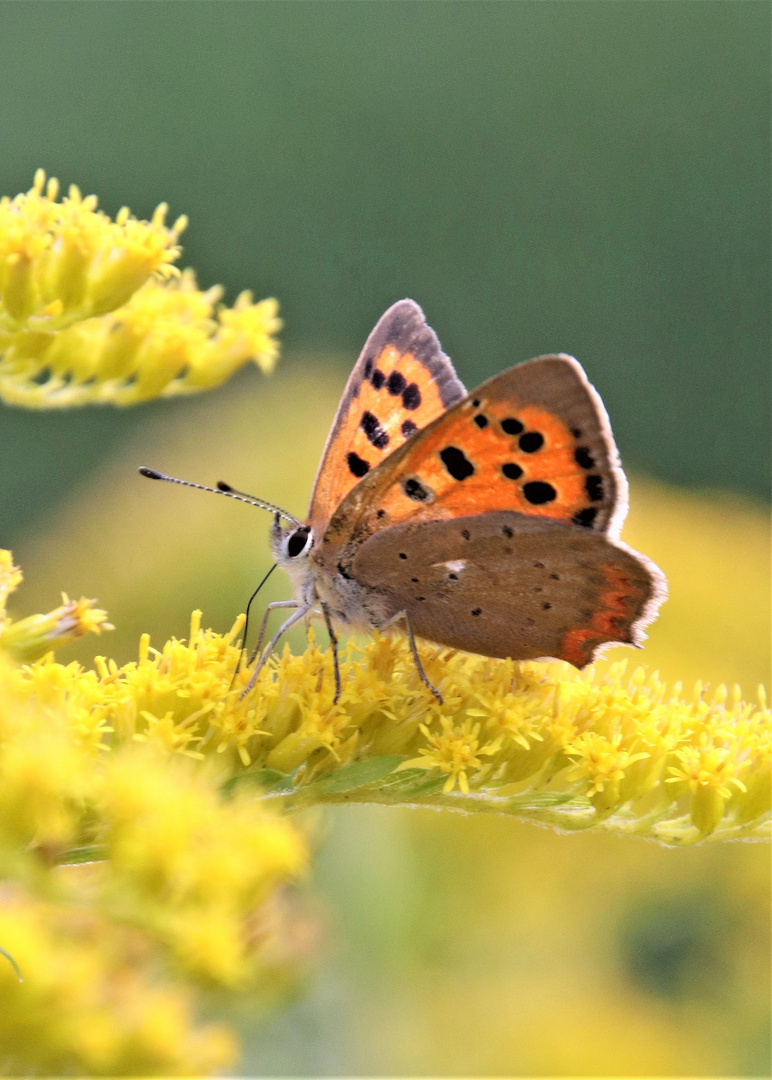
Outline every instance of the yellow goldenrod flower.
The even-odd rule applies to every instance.
[[[124,751],[110,756],[101,775],[104,780],[94,806],[102,822],[100,840],[109,861],[110,873],[105,879],[106,904],[128,922],[141,922],[161,937],[190,972],[233,986],[249,977],[251,961],[244,933],[244,920],[265,901],[278,884],[298,875],[305,867],[306,849],[294,826],[262,807],[236,798],[223,802],[207,775],[195,771],[180,758],[172,762],[166,757]]]
[[[124,207],[113,221],[98,209],[95,195],[83,198],[75,186],[58,202],[58,182],[38,170],[32,190],[0,201],[0,397],[8,403],[35,408],[65,407],[96,402],[126,405],[156,397],[194,393],[218,385],[251,359],[265,372],[271,371],[279,351],[275,338],[281,324],[275,299],[254,303],[250,292],[242,292],[231,310],[221,305],[222,288],[199,291],[192,270],[179,271],[173,264],[180,254],[178,240],[188,221],[182,216],[170,227],[166,226],[167,205],[160,204],[149,222],[136,220]]]
[[[456,727],[450,717],[439,715],[440,731],[432,731],[424,724],[418,725],[429,746],[420,748],[419,757],[403,762],[399,767],[399,771],[412,768],[425,769],[438,769],[448,777],[443,787],[443,793],[451,792],[457,785],[464,794],[469,794],[468,772],[480,770],[482,756],[491,756],[499,749],[503,740],[502,735],[481,747],[479,741],[480,723],[474,724],[469,717]]]
[[[304,835],[275,803],[255,801],[253,791],[227,788],[240,754],[203,753],[198,746],[218,743],[208,718],[222,699],[221,659],[235,652],[232,642],[201,631],[196,617],[191,625],[199,650],[172,641],[160,655],[143,639],[139,663],[122,668],[100,659],[95,672],[57,663],[49,650],[95,614],[92,607],[66,604],[59,612],[12,622],[0,608],[0,869],[4,882],[0,918],[2,950],[0,1038],[5,1065],[16,1072],[139,1073],[204,1073],[222,1069],[236,1058],[236,1040],[229,1030],[193,1023],[190,990],[177,981],[258,988],[264,1001],[285,992],[298,960],[276,937],[292,934],[291,923],[266,920],[281,907],[281,888],[304,873],[308,855]],[[4,601],[22,577],[7,552],[0,552],[0,593]],[[21,986],[6,956],[19,965],[25,979]],[[265,925],[261,935],[253,933],[256,921]]]
[[[96,601],[83,598],[79,601],[70,601],[66,594],[62,593],[62,605],[45,615],[33,615],[13,622],[7,612],[7,599],[22,581],[21,571],[13,564],[11,552],[0,548],[0,652],[22,663],[37,660],[53,650],[91,632],[99,634],[103,630],[113,629],[104,610],[95,607]]]
[[[20,661],[34,661],[52,650],[68,643],[88,633],[100,633],[114,628],[107,620],[107,612],[95,607],[96,601],[83,598],[79,601],[72,601],[63,593],[61,606],[44,615],[35,615],[13,622],[7,622],[0,630],[0,648],[13,658]]]
[[[70,906],[39,900],[17,889],[6,889],[0,907],[0,936],[19,963],[24,977],[20,984],[9,964],[0,967],[0,1044],[3,1048],[4,1072],[20,1075],[131,1075],[204,1074],[226,1068],[237,1059],[237,1046],[232,1033],[220,1025],[195,1025],[191,991],[177,983],[161,978],[147,939],[139,932],[112,922],[84,905]]]
[[[361,649],[350,644],[341,658],[342,695],[335,704],[331,655],[310,637],[307,652],[294,657],[287,648],[264,667],[252,692],[242,698],[250,672],[237,670],[241,618],[225,637],[201,628],[199,611],[192,616],[189,642],[172,639],[156,652],[144,636],[138,660],[121,667],[98,657],[96,673],[42,659],[15,673],[18,696],[32,707],[55,704],[81,747],[110,754],[130,746],[215,768],[226,788],[252,779],[291,806],[345,800],[424,804],[516,814],[565,828],[599,828],[638,833],[669,843],[766,835],[769,817],[770,714],[762,694],[756,707],[720,687],[709,696],[699,683],[690,699],[638,667],[629,674],[625,662],[578,671],[566,664],[498,661],[422,644],[421,657],[430,678],[441,688],[445,701],[441,714],[419,678],[404,639],[375,637]]]
[[[618,731],[611,737],[594,731],[581,734],[566,747],[565,751],[575,763],[566,775],[568,779],[580,779],[588,781],[586,793],[597,810],[612,808],[620,802],[620,786],[626,775],[630,765],[637,761],[647,759],[650,755],[645,752],[633,753],[621,747],[623,735]]]
[[[6,618],[5,611],[8,597],[20,584],[23,576],[20,569],[14,565],[11,552],[5,549],[0,549],[0,626]]]

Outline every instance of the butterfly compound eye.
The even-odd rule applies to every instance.
[[[311,530],[304,526],[296,529],[287,536],[286,543],[286,552],[289,557],[293,558],[297,557],[303,553],[310,547],[311,541]]]

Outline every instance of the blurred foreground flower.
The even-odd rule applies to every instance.
[[[238,1057],[235,1037],[226,1029],[195,1022],[193,988],[197,984],[249,990],[268,1000],[287,993],[300,958],[293,941],[287,885],[302,875],[308,858],[303,834],[273,806],[226,791],[225,759],[186,753],[140,710],[130,728],[117,705],[113,677],[54,662],[51,650],[62,641],[47,633],[55,614],[11,621],[4,606],[21,577],[7,552],[0,552],[0,873],[5,883],[0,893],[0,944],[19,966],[23,983],[5,960],[0,971],[0,1039],[4,1067],[15,1073],[205,1073],[226,1067]],[[105,625],[89,604],[78,633]],[[24,666],[18,663],[23,638],[29,655],[48,654]],[[91,862],[97,848],[101,862]]]
[[[35,408],[64,407],[94,402],[126,405],[154,398],[193,393],[219,385],[250,360],[268,373],[279,355],[275,336],[281,325],[273,298],[254,303],[250,292],[243,292],[230,310],[219,303],[223,289],[198,290],[192,270],[179,271],[173,264],[180,254],[178,240],[188,221],[182,216],[170,228],[165,224],[166,204],[160,204],[149,222],[134,219],[124,207],[114,221],[97,209],[96,196],[83,197],[75,186],[58,202],[58,182],[39,169],[30,192],[0,200],[0,397],[8,403]]]
[[[3,1072],[7,1075],[49,1075],[202,1074],[221,1069],[237,1060],[237,1046],[231,1033],[221,1025],[195,1025],[192,991],[158,979],[151,944],[140,933],[113,923],[83,905],[57,904],[39,900],[22,891],[7,889],[0,898],[0,938],[8,943],[23,972],[25,980],[20,985],[10,967],[0,970],[0,1043],[3,1049]]]

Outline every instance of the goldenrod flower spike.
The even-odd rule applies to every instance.
[[[29,662],[37,660],[54,650],[88,633],[100,633],[114,628],[107,620],[107,612],[95,606],[96,601],[83,598],[78,601],[72,601],[63,593],[61,606],[46,614],[34,615],[15,621],[11,620],[6,611],[7,598],[18,586],[22,579],[21,571],[13,565],[11,552],[0,548],[0,651],[10,658],[19,662]]]
[[[708,839],[769,838],[772,726],[763,689],[757,705],[743,703],[737,690],[729,703],[723,686],[709,696],[699,684],[690,699],[639,667],[628,674],[625,662],[580,673],[567,665],[495,661],[423,645],[423,665],[442,688],[444,709],[427,699],[404,641],[376,639],[360,650],[350,647],[342,668],[344,690],[339,705],[333,704],[331,660],[311,639],[307,653],[295,658],[286,650],[259,679],[248,709],[225,703],[211,714],[213,742],[221,752],[238,731],[239,751],[246,749],[254,765],[244,774],[281,796],[288,807],[340,801],[443,806],[459,810],[507,813],[566,829],[595,828],[642,835],[673,845]],[[202,634],[191,644],[209,656],[216,640]]]
[[[97,209],[96,196],[83,197],[75,186],[58,202],[58,182],[38,170],[32,190],[0,201],[0,397],[8,403],[34,408],[67,407],[90,403],[126,405],[153,398],[190,394],[218,385],[250,360],[268,373],[279,355],[275,336],[281,326],[275,299],[254,303],[249,292],[242,293],[231,309],[220,304],[222,289],[198,290],[192,269],[181,272],[174,264],[180,255],[179,236],[188,223],[185,216],[166,226],[167,205],[161,203],[149,221],[139,221],[124,207],[113,220]]]
[[[95,673],[40,659],[16,675],[16,692],[22,702],[58,705],[65,726],[75,725],[80,744],[105,751],[131,745],[203,765],[215,761],[226,788],[253,781],[268,798],[280,798],[287,808],[340,800],[442,806],[460,810],[509,813],[565,829],[595,828],[643,835],[673,845],[708,839],[765,838],[769,831],[772,725],[763,690],[756,706],[722,686],[709,694],[699,683],[690,698],[640,667],[628,672],[625,662],[578,671],[566,664],[499,661],[421,645],[423,668],[443,693],[444,706],[428,698],[404,640],[376,637],[361,649],[350,643],[341,663],[342,693],[336,704],[331,656],[310,637],[307,651],[296,657],[286,649],[260,672],[253,691],[242,698],[250,672],[237,670],[241,618],[225,637],[201,628],[201,612],[193,612],[188,643],[173,639],[156,651],[143,636],[138,660],[123,667],[97,657]],[[0,643],[37,640],[32,632],[56,613],[2,627]],[[5,558],[6,580],[18,573]]]

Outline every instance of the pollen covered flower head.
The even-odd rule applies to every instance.
[[[242,292],[231,309],[221,304],[222,288],[198,289],[193,270],[180,271],[175,264],[180,255],[179,237],[188,224],[184,216],[167,226],[167,204],[160,204],[149,221],[138,220],[124,206],[113,220],[98,209],[96,196],[83,197],[74,185],[60,202],[58,182],[38,170],[31,191],[0,201],[0,399],[33,408],[66,407],[89,403],[127,405],[157,397],[194,393],[219,385],[250,360],[267,373],[277,359],[278,305],[272,298],[255,303],[250,292]]]
[[[181,252],[177,241],[188,221],[182,216],[170,227],[166,225],[167,205],[159,205],[150,221],[139,221],[124,207],[113,221],[97,207],[97,198],[93,194],[84,198],[75,184],[70,187],[67,195],[59,202],[59,182],[53,177],[46,182],[45,173],[39,168],[30,192],[0,199],[0,294],[2,298],[2,329],[7,335],[16,330],[60,330],[81,320],[104,314],[121,306],[150,276],[168,277],[178,272],[173,265]]]

